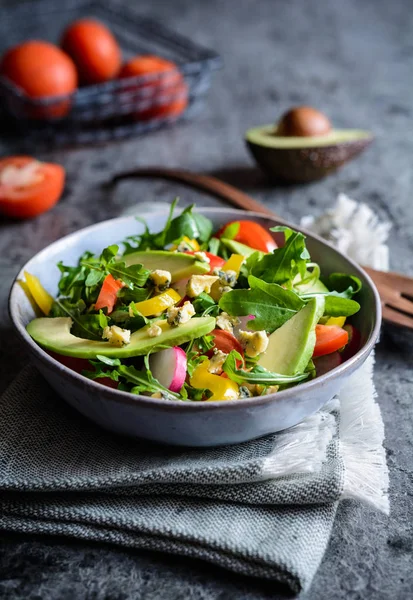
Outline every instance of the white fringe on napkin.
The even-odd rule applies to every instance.
[[[389,251],[386,243],[391,226],[389,222],[381,222],[371,208],[365,204],[356,202],[344,194],[339,194],[336,204],[331,210],[316,218],[311,215],[301,218],[301,226],[332,242],[339,250],[361,264],[385,271],[389,270]]]

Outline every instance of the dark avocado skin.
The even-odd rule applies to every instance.
[[[247,140],[247,145],[258,164],[270,178],[291,182],[308,182],[320,179],[330,174],[359,154],[371,144],[373,138],[367,138],[344,142],[334,145],[318,147],[298,148],[276,148],[264,147]]]

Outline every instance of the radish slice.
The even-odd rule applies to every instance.
[[[189,280],[189,278],[188,278],[177,281],[170,286],[183,298],[186,294],[186,287]]]
[[[174,392],[179,392],[181,389],[185,381],[187,369],[187,360],[186,353],[179,347],[175,347],[171,348],[168,348],[150,356],[150,366],[153,376],[165,387]]]
[[[330,371],[338,366],[342,363],[342,358],[339,352],[337,351],[330,354],[324,355],[313,359],[314,364],[316,369],[316,376],[318,377]]]

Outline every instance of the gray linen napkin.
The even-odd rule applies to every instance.
[[[372,360],[341,391],[340,402],[335,398],[321,411],[289,431],[235,446],[215,449],[172,448],[115,436],[95,426],[64,403],[30,365],[0,399],[0,527],[12,531],[63,535],[197,557],[244,574],[276,580],[288,584],[294,593],[308,588],[326,550],[339,499],[349,497],[364,500],[387,512],[387,469],[382,446],[383,428],[372,381]]]

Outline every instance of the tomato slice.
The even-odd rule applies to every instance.
[[[114,278],[110,273],[105,278],[96,303],[95,306],[95,310],[99,310],[107,307],[107,313],[110,314],[113,310],[116,303],[118,291],[124,286],[123,282]]]
[[[53,358],[65,366],[77,373],[81,374],[84,369],[90,371],[94,369],[89,362],[89,360],[85,359],[60,355],[54,352],[48,352]],[[113,389],[117,389],[119,383],[115,381],[108,377],[103,378],[98,378],[93,381],[95,381]]]
[[[205,252],[206,255],[209,259],[210,269],[209,273],[212,274],[215,268],[220,268],[224,265],[226,261],[222,258],[216,255],[209,252]],[[196,251],[186,251],[185,253],[187,254],[194,255]]]
[[[41,162],[29,156],[13,156],[0,160],[0,212],[10,217],[19,218],[27,218],[36,216],[52,208],[58,201],[63,191],[65,179],[65,169],[58,164]]]
[[[227,223],[225,226],[221,227],[215,235],[219,238],[222,237],[227,227],[235,223],[239,223],[239,229],[236,235],[233,239],[238,242],[266,253],[270,253],[278,247],[269,231],[259,224],[253,221],[245,220],[235,221]]]
[[[242,357],[244,354],[243,349],[239,341],[235,337],[234,335],[227,331],[219,329],[214,329],[210,335],[214,336],[214,343],[216,348],[227,354],[231,351],[236,350]],[[213,348],[205,354],[210,358],[213,354]]]
[[[316,327],[316,342],[313,354],[313,357],[321,356],[335,352],[346,345],[348,341],[348,332],[340,327],[336,326],[318,325]]]
[[[343,361],[347,360],[356,354],[359,350],[361,346],[361,333],[357,328],[350,324],[345,324],[344,328],[348,333],[349,337],[348,342],[346,346],[341,354]]]

